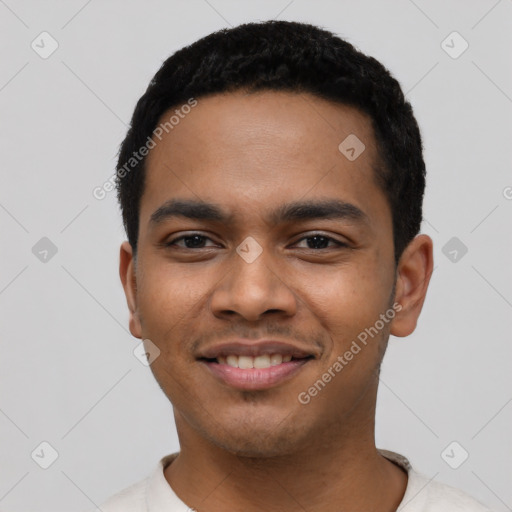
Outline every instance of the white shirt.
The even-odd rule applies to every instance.
[[[385,450],[379,450],[381,454],[404,469],[408,475],[408,482],[404,496],[396,512],[491,512],[489,509],[462,491],[442,483],[436,482],[415,471],[407,459],[401,455]],[[130,486],[108,499],[99,509],[103,512],[190,512],[194,510],[189,507],[178,497],[165,479],[164,470],[176,457],[177,453],[165,456],[161,459],[152,474],[144,480]]]

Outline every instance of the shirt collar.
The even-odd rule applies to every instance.
[[[162,458],[148,480],[146,490],[146,500],[147,512],[160,512],[167,510],[174,512],[190,512],[193,510],[184,503],[175,493],[165,478],[164,473],[164,469],[175,460],[179,453],[173,453]],[[423,503],[425,499],[425,493],[421,491],[428,485],[429,481],[425,483],[413,469],[407,458],[397,453],[391,451],[378,449],[381,455],[402,468],[408,475],[408,481],[406,490],[403,498],[398,508],[399,511],[407,511],[407,508],[414,499],[414,510],[422,510]]]
[[[176,512],[190,512],[192,509],[188,507],[175,493],[165,478],[164,473],[164,469],[177,457],[178,453],[173,453],[162,458],[159,462],[156,468],[148,480],[146,490],[146,500],[147,512],[161,512],[165,510]]]

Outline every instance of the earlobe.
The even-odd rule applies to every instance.
[[[430,237],[426,235],[417,235],[410,243],[404,251],[398,263],[395,302],[401,304],[401,309],[396,315],[391,325],[391,334],[400,337],[408,336],[415,330],[418,318],[421,312],[426,295],[433,267],[433,243]]]
[[[133,257],[133,251],[130,242],[126,241],[121,244],[120,251],[120,256],[119,273],[125,294],[130,316],[129,323],[129,327],[131,334],[137,338],[142,338],[140,320],[137,305],[137,291],[135,261]]]

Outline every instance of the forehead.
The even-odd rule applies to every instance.
[[[198,98],[196,106],[179,116],[179,121],[168,128],[147,157],[145,186],[141,204],[141,225],[148,222],[154,210],[174,197],[208,201],[223,202],[228,210],[253,215],[287,200],[295,201],[300,198],[335,197],[358,204],[362,210],[377,208],[386,202],[383,194],[376,185],[374,170],[377,154],[371,120],[355,108],[325,100],[309,94],[269,91],[251,93],[237,92]],[[165,123],[181,106],[163,114],[159,123]]]

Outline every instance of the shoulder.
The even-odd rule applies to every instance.
[[[465,492],[461,490],[440,482],[434,480],[434,477],[430,478],[419,472],[414,469],[407,458],[400,454],[386,450],[379,450],[382,455],[396,464],[404,470],[408,476],[408,481],[405,493],[401,502],[396,512],[456,512],[460,511],[469,512],[491,512],[491,510]]]
[[[88,511],[93,512],[99,511],[104,512],[146,512],[146,508],[145,497],[148,478],[136,483],[118,492],[106,500],[98,509]]]
[[[177,457],[178,453],[174,453],[164,456],[158,463],[151,474],[143,480],[129,486],[113,495],[104,502],[97,508],[87,512],[145,512],[164,509],[169,510],[181,510],[183,503],[176,496],[166,481],[163,472],[165,467],[169,464]]]
[[[410,488],[414,488],[415,492],[405,498],[398,509],[401,512],[412,512],[418,510],[425,512],[455,512],[459,511],[470,512],[491,512],[491,510],[465,492],[449,485],[429,479],[424,475],[411,469],[409,472]]]

